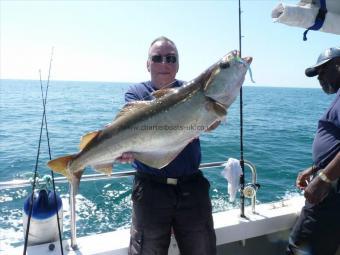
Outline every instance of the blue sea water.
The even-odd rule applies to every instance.
[[[269,202],[289,196],[298,192],[294,185],[297,172],[311,165],[311,147],[318,119],[327,108],[334,97],[326,95],[319,89],[259,87],[245,86],[243,90],[244,106],[244,158],[256,165],[258,173],[258,181],[261,185],[257,198],[259,203]],[[99,129],[111,121],[124,103],[123,96],[129,85],[120,83],[58,81],[50,81],[47,103],[47,118],[52,158],[77,151],[80,137],[87,132]],[[43,111],[40,86],[39,81],[17,80],[0,80],[0,163],[0,182],[26,177],[33,174],[37,154],[41,121]],[[131,207],[130,200],[132,177],[118,179],[80,183],[80,193],[77,198],[77,235],[82,236],[94,233],[100,233],[128,227],[130,223]],[[239,103],[238,99],[229,110],[226,122],[211,133],[204,133],[201,138],[203,162],[223,161],[231,157],[240,158]],[[30,188],[0,190],[0,251],[10,245],[15,246],[23,243],[22,216],[23,202],[31,190]],[[215,212],[238,206],[238,202],[232,204],[228,202],[227,183],[220,175],[221,169],[209,169],[204,171],[211,183],[211,196]],[[56,187],[64,201],[64,237],[69,237],[69,217],[67,200],[68,184],[61,184]],[[45,164],[49,158],[46,136],[43,132],[38,170],[40,175],[50,174]],[[116,171],[131,169],[129,165],[115,165]],[[92,169],[87,169],[86,174],[93,173]],[[250,182],[250,177],[248,173],[245,178]]]

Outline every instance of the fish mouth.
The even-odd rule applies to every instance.
[[[253,59],[252,57],[243,57],[245,58],[241,58],[249,64],[251,64]]]
[[[235,50],[233,51],[222,58],[219,64],[221,68],[223,68],[224,69],[229,67],[230,65],[230,60],[231,62],[234,58],[235,59],[239,62],[243,62],[248,64],[249,66],[252,62],[253,58],[248,56],[246,57],[240,58],[240,54],[239,51]]]

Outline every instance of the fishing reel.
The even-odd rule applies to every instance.
[[[260,184],[256,183],[250,183],[246,184],[243,190],[243,193],[244,197],[249,198],[254,198],[256,195],[257,191],[260,187]]]

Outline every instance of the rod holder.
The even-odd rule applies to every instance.
[[[255,213],[256,197],[257,191],[260,187],[260,186],[257,182],[257,174],[255,165],[250,162],[245,160],[244,163],[251,171],[252,177],[252,182],[245,185],[245,186],[242,192],[243,192],[244,197],[251,198],[252,213]]]

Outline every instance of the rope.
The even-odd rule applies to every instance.
[[[323,25],[326,17],[327,11],[326,4],[326,0],[320,0],[320,7],[317,15],[315,19],[315,23],[306,30],[305,31],[303,34],[303,40],[306,41],[307,39],[307,34],[309,30],[319,30]]]
[[[51,187],[52,183],[52,179],[50,175],[45,175],[40,178],[39,172],[38,174],[37,172],[36,178],[34,181],[33,174],[31,178],[30,176],[28,180],[33,186],[33,182],[35,182],[35,186],[37,190],[43,190],[43,189],[47,190]],[[30,175],[25,175],[28,176]]]

